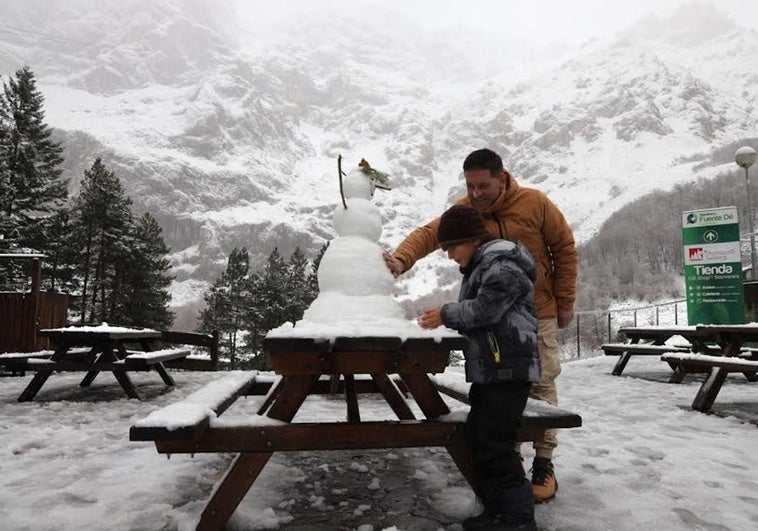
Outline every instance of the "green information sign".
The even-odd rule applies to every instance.
[[[685,280],[688,318],[689,325],[706,324],[741,324],[745,322],[745,312],[737,208],[732,207],[682,212]]]

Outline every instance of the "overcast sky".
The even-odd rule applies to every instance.
[[[371,11],[378,6],[399,11],[427,26],[440,26],[460,24],[491,30],[500,27],[511,35],[542,40],[542,36],[550,36],[545,40],[560,40],[577,43],[596,37],[615,33],[631,25],[646,13],[669,15],[680,6],[691,4],[693,0],[630,0],[621,2],[605,0],[384,0],[326,0],[318,3],[307,0],[287,0],[278,4],[267,3],[263,9],[261,3],[241,0],[244,9],[260,20],[264,9],[266,17],[291,16],[295,11],[301,17],[311,9],[325,14],[331,11],[357,12],[365,16],[367,25],[371,23]],[[753,0],[719,0],[712,3],[742,25],[758,29],[758,3]]]

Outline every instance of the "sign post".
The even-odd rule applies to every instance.
[[[685,280],[688,317],[689,325],[706,324],[741,324],[745,322],[744,288],[743,287],[738,218],[736,206],[711,209],[682,212]]]

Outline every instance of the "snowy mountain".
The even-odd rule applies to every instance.
[[[196,0],[157,1],[144,0],[29,0],[0,3],[0,73],[7,75],[27,63],[35,73],[46,100],[46,117],[64,143],[67,171],[74,192],[82,173],[98,155],[122,179],[138,210],[149,210],[161,222],[176,265],[175,305],[199,300],[204,282],[215,277],[233,246],[247,246],[257,266],[276,245],[286,256],[297,245],[313,250],[334,236],[330,214],[339,201],[336,158],[341,153],[348,168],[363,158],[392,176],[394,189],[374,197],[385,219],[382,242],[391,249],[415,226],[439,214],[453,197],[462,193],[460,165],[467,152],[485,146],[498,150],[520,183],[542,189],[563,209],[580,242],[588,240],[614,211],[649,191],[716,174],[732,167],[711,163],[712,151],[755,134],[758,94],[758,32],[740,26],[708,3],[688,3],[666,17],[646,17],[611,39],[590,41],[577,48],[552,44],[536,48],[497,33],[470,35],[455,28],[426,29],[388,7],[374,10],[369,24],[360,12],[309,14],[281,21],[260,16],[256,24],[240,16],[233,4]],[[411,299],[432,291],[440,268],[451,267],[437,258],[426,261],[401,287],[400,296]]]

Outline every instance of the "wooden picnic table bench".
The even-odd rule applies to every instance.
[[[352,337],[336,338],[333,342],[306,338],[267,338],[264,344],[270,365],[279,376],[273,377],[252,373],[236,374],[209,384],[183,401],[154,412],[130,428],[130,440],[153,441],[159,453],[239,452],[237,457],[213,493],[199,520],[197,530],[222,529],[273,453],[279,451],[334,450],[421,447],[445,447],[468,482],[473,483],[472,462],[465,436],[465,408],[451,412],[429,373],[442,373],[446,368],[450,350],[462,349],[465,339],[457,336],[444,338]],[[518,432],[519,440],[536,440],[549,428],[581,426],[581,417],[567,412],[558,413],[549,405],[530,401],[527,407],[532,414],[526,415]],[[307,397],[319,393],[330,393],[344,391],[346,414],[344,422],[327,422],[311,419],[293,422],[294,417]],[[365,392],[379,393],[399,420],[366,421],[361,419],[358,395]],[[267,393],[256,413],[242,422],[224,422],[220,416],[240,396]],[[404,390],[412,397],[425,418],[418,419],[403,394]]]

